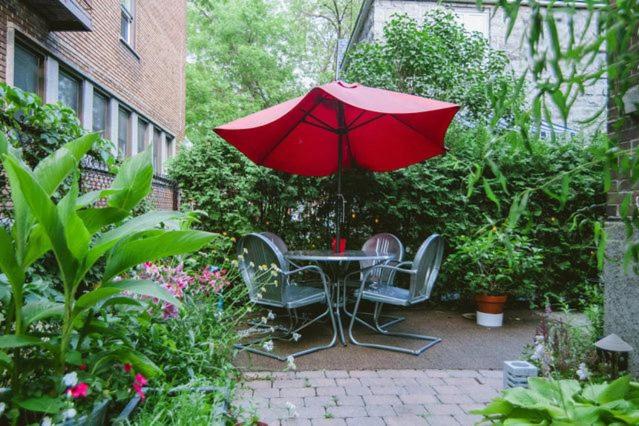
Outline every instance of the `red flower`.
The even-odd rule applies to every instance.
[[[67,393],[74,398],[86,397],[89,386],[86,382],[81,382],[74,386],[68,389]]]
[[[132,365],[129,363],[125,363],[123,366],[123,370],[127,373],[129,373],[132,369]]]
[[[79,366],[79,370],[83,371],[87,370],[87,365],[88,364],[84,363]]]
[[[135,376],[134,383],[139,385],[142,386],[146,385],[148,382],[148,381],[142,374],[138,373]]]

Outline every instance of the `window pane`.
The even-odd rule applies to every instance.
[[[128,17],[124,11],[122,11],[121,14],[121,37],[127,42],[129,42],[129,27],[130,23]]]
[[[39,79],[40,67],[41,61],[39,56],[21,47],[21,46],[16,43],[14,53],[14,85],[23,90],[40,94]]]
[[[166,139],[165,146],[166,158],[167,160],[171,158],[172,156],[173,151],[172,150],[173,143],[173,139],[168,137]]]
[[[119,109],[118,116],[118,157],[123,158],[131,153],[128,148],[130,146],[129,139],[130,114],[129,111],[123,109]]]
[[[153,164],[154,170],[158,173],[161,169],[161,133],[158,128],[154,128],[153,141]]]
[[[106,97],[99,93],[94,91],[93,98],[93,116],[92,131],[98,131],[101,133],[102,137],[106,137],[106,132],[108,116],[108,101]]]
[[[121,0],[121,6],[125,9],[126,9],[130,14],[132,10],[131,5],[131,0]]]
[[[138,129],[137,150],[138,152],[142,152],[145,150],[146,146],[146,141],[147,129],[148,123],[142,120],[138,120]]]
[[[77,79],[66,73],[61,71],[59,74],[58,95],[58,100],[78,113],[80,102],[80,81]]]

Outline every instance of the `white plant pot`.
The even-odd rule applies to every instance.
[[[503,313],[497,314],[493,314],[476,311],[476,321],[478,325],[486,327],[501,327],[503,324]]]

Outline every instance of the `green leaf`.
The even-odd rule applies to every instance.
[[[32,336],[28,336],[24,335],[20,336],[12,335],[2,335],[0,338],[0,349],[8,349],[20,347],[40,345],[42,342],[39,338]]]
[[[484,415],[482,416],[502,415],[506,416],[512,411],[513,407],[510,403],[502,398],[496,398],[488,404],[485,408],[471,411],[471,414]]]
[[[105,364],[110,361],[113,360],[119,363],[129,363],[133,366],[134,370],[149,378],[163,375],[162,370],[145,355],[130,348],[121,348],[100,355],[95,361],[93,371],[94,372],[101,368]]]
[[[2,351],[0,351],[0,364],[4,365],[5,367],[10,369],[11,368],[13,364],[13,360],[12,359],[9,355]]]
[[[499,200],[495,194],[494,193],[490,184],[486,178],[483,178],[483,187],[487,197],[490,200],[496,204],[498,208],[500,208],[500,204]]]
[[[84,258],[88,250],[91,237],[81,218],[77,214],[75,208],[76,199],[79,191],[77,180],[71,186],[68,192],[58,204],[57,208],[59,216],[64,228],[64,234],[66,239],[67,245],[74,256],[78,259]]]
[[[630,390],[630,376],[626,375],[619,378],[612,382],[604,389],[600,392],[596,401],[602,404],[608,403],[614,401],[623,399],[628,391]]]
[[[50,414],[58,414],[62,410],[65,405],[63,401],[58,398],[51,397],[47,396],[42,396],[37,398],[31,398],[24,400],[20,400],[16,401],[18,405],[24,409],[29,411],[45,413]]]
[[[83,295],[76,301],[75,308],[78,311],[88,309],[113,296],[121,293],[125,291],[138,295],[151,297],[159,299],[177,306],[181,306],[180,301],[157,283],[147,280],[122,280],[124,281],[113,282],[106,284]]]
[[[10,282],[15,286],[23,284],[25,277],[23,269],[19,266],[15,257],[15,250],[11,236],[6,232],[4,228],[0,227],[0,269],[7,277]]]
[[[118,191],[109,196],[107,200],[109,206],[129,211],[135,207],[151,190],[153,175],[153,169],[151,157],[151,149],[148,149],[143,152],[126,159],[122,165],[111,186],[111,188]]]
[[[28,303],[22,308],[23,319],[26,326],[28,326],[38,321],[54,317],[62,317],[64,310],[64,304],[44,300]]]
[[[143,263],[171,256],[197,251],[209,243],[216,236],[211,233],[200,231],[157,231],[149,235],[136,236],[119,242],[113,249],[108,257],[104,276],[104,280],[109,280],[132,267]]]
[[[77,211],[77,213],[83,222],[89,233],[93,234],[99,231],[106,226],[120,221],[125,219],[129,216],[129,212],[118,208],[110,207],[106,207],[104,208],[89,208]]]

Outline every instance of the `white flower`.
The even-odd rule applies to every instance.
[[[266,317],[262,317],[261,320],[262,323],[265,324],[267,323],[268,319]]]
[[[292,337],[295,342],[299,341],[300,337],[301,339],[301,334],[294,332],[292,335]]]
[[[247,254],[249,252],[248,249],[244,248],[243,249],[243,253]]]
[[[267,318],[270,320],[274,320],[276,316],[275,315],[270,309],[268,312]]]
[[[271,352],[273,349],[274,345],[272,340],[270,340],[263,343],[263,347],[266,351]]]
[[[255,266],[254,262],[252,261],[249,263],[250,267],[254,268]]]
[[[64,419],[70,419],[74,418],[77,414],[77,411],[73,408],[72,408],[65,410],[62,414]]]
[[[287,358],[287,368],[291,370],[296,370],[297,367],[296,366],[294,357],[291,355],[290,354]]]
[[[590,375],[590,373],[585,363],[580,363],[576,373],[579,379],[583,381],[588,379]]]
[[[42,419],[41,426],[52,426],[53,424],[52,420],[50,417],[46,416]]]
[[[6,409],[6,404],[4,402],[0,402],[0,415],[2,415]]]
[[[77,372],[72,372],[63,376],[62,380],[63,384],[67,387],[71,387],[75,386],[78,382],[78,379]]]
[[[296,406],[292,403],[288,401],[287,400],[286,406],[288,413],[290,417],[298,417],[299,415],[296,410]]]
[[[537,344],[536,346],[535,344],[534,352],[531,357],[531,359],[536,360],[540,360],[543,358],[545,350],[543,344]]]

